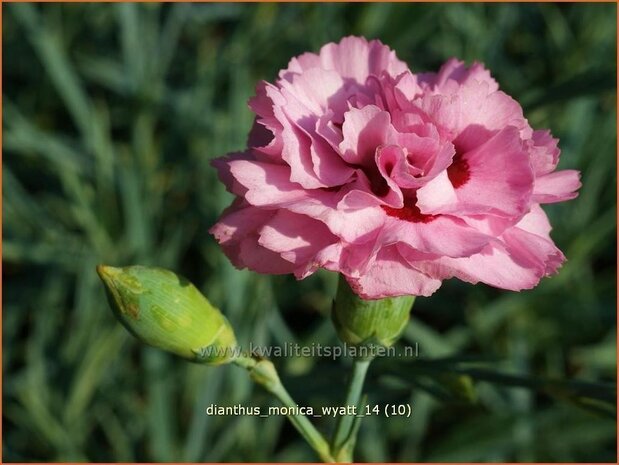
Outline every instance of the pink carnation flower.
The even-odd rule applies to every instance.
[[[299,280],[322,268],[340,272],[359,295],[368,299],[402,295],[430,295],[440,287],[442,280],[453,277],[515,291],[535,287],[542,277],[554,274],[566,258],[550,239],[550,224],[540,204],[573,199],[580,184],[577,170],[555,171],[559,158],[558,141],[547,132],[531,129],[518,103],[502,91],[486,69],[478,62],[469,67],[451,58],[438,72],[414,75],[395,53],[378,41],[349,36],[337,44],[326,44],[318,54],[307,53],[291,60],[274,84],[261,82],[249,104],[257,116],[245,151],[213,161],[221,179],[237,198],[211,231],[235,266],[272,274],[294,273]]]

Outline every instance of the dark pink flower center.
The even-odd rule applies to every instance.
[[[452,163],[447,169],[448,177],[452,184],[454,188],[458,188],[462,186],[468,182],[470,178],[470,171],[468,162],[464,159],[461,153],[456,152]]]
[[[387,215],[406,221],[417,223],[428,223],[436,219],[437,215],[423,214],[416,205],[417,200],[416,195],[404,200],[405,202],[403,208],[395,208],[383,205],[382,208],[386,213]]]

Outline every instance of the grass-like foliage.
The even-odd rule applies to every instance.
[[[209,403],[266,407],[275,403],[237,368],[195,366],[139,344],[114,320],[95,272],[97,263],[158,265],[189,277],[229,318],[242,344],[338,343],[328,315],[337,277],[321,272],[300,283],[289,277],[273,278],[233,269],[207,231],[230,200],[209,164],[211,158],[242,148],[253,116],[245,104],[259,79],[272,80],[292,56],[352,33],[382,40],[416,71],[435,69],[450,56],[486,62],[504,90],[521,102],[533,127],[551,128],[562,149],[561,167],[582,169],[583,187],[577,200],[546,208],[554,227],[553,238],[569,259],[559,274],[532,291],[513,293],[448,281],[432,299],[419,298],[400,346],[418,343],[419,359],[377,359],[366,387],[370,404],[412,404],[412,418],[365,417],[358,442],[358,461],[615,461],[616,135],[616,5],[612,4],[129,4],[14,4],[3,7],[3,461],[309,461],[315,457],[283,417],[209,416],[204,412]],[[288,358],[274,360],[292,394],[301,405],[332,405],[334,393],[343,392],[347,360]],[[313,420],[326,434],[331,424],[327,418]]]

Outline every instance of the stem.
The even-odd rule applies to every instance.
[[[360,399],[364,382],[371,359],[354,359],[353,370],[348,387],[345,405],[347,409],[351,406],[358,407],[360,403]],[[332,441],[333,456],[338,457],[339,453],[350,437],[352,431],[355,415],[341,415],[338,420]],[[351,461],[352,457],[346,457],[347,461]]]
[[[303,415],[287,415],[291,422],[306,441],[315,451],[323,462],[330,463],[336,462],[331,455],[329,445],[325,438],[320,434],[309,420]],[[270,391],[286,406],[295,409],[299,406],[296,403],[291,397],[282,384],[280,383],[277,389]]]
[[[263,387],[272,394],[285,406],[294,411],[298,408],[298,404],[292,398],[281,382],[273,364],[267,360],[257,360],[242,354],[233,362],[248,370],[252,379]],[[323,462],[330,463],[335,462],[331,454],[329,444],[321,434],[308,419],[304,415],[296,414],[288,414],[287,416],[293,425],[305,440],[314,450]]]

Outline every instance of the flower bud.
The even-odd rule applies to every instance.
[[[332,311],[332,318],[339,338],[346,343],[355,345],[370,344],[377,344],[388,348],[395,343],[408,322],[410,310],[414,302],[415,296],[409,296],[386,298],[375,300],[365,300],[358,296],[350,287],[344,278],[340,276],[337,292]]]
[[[234,332],[224,315],[207,300],[190,282],[168,270],[139,266],[121,268],[99,265],[97,271],[105,286],[109,302],[116,316],[127,329],[142,342],[167,351],[195,362],[214,365],[228,362],[235,357],[236,342]]]

